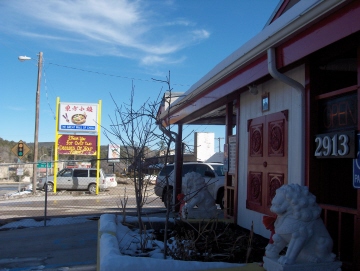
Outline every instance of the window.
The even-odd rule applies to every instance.
[[[79,169],[75,169],[74,171],[74,175],[72,176],[77,177],[88,177],[88,170]]]
[[[190,172],[196,172],[196,165],[192,164],[183,164],[182,173],[182,177],[186,176],[184,175]]]
[[[201,174],[202,178],[203,177],[207,176],[205,174],[205,172],[209,171],[212,172],[212,169],[208,166],[203,164],[199,164],[197,165],[196,166],[196,172],[200,174]]]
[[[96,177],[96,170],[90,170],[90,177]],[[100,173],[99,176],[100,178]]]
[[[164,177],[169,175],[174,169],[174,164],[169,165],[171,164],[167,165],[160,171],[159,176],[163,176]]]
[[[72,169],[63,169],[63,170],[59,172],[58,176],[63,177],[71,177],[72,175]]]
[[[222,165],[212,165],[212,168],[213,166],[215,173],[216,171],[217,176],[222,176],[226,175],[224,173],[224,166]]]

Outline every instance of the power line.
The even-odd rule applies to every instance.
[[[47,103],[52,113],[54,119],[55,121],[56,117],[51,105],[50,105],[48,93],[47,82],[46,74],[44,70],[43,76],[44,74],[44,84],[46,96]]]
[[[64,68],[71,69],[84,72],[93,73],[95,74],[107,76],[120,78],[132,80],[137,81],[151,82],[158,83],[163,83],[156,80],[143,79],[131,77],[124,76],[111,74],[95,71],[87,70],[80,68],[73,67],[49,62],[48,64]],[[185,86],[189,86],[191,85],[177,84],[173,84],[172,85]]]

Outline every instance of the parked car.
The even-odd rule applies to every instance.
[[[92,194],[96,194],[96,168],[65,168],[60,171],[57,175],[56,182],[57,190],[88,190]],[[112,177],[106,177],[102,169],[100,169],[99,174],[99,189],[104,190],[111,187],[115,187],[117,185],[116,180]],[[45,189],[45,184],[47,180],[47,187],[48,191],[53,191],[54,185],[54,176],[48,176],[47,178],[45,177],[39,179],[37,185],[38,189]]]
[[[148,174],[144,175],[144,180],[148,182],[150,184],[156,184],[156,182],[157,176],[155,175],[151,175]]]
[[[182,177],[184,181],[185,174],[189,172],[196,172],[200,174],[205,179],[205,183],[207,183],[207,187],[210,193],[213,197],[216,203],[219,204],[222,209],[224,208],[224,185],[225,181],[224,166],[222,163],[216,163],[194,162],[184,162],[182,168]],[[156,182],[154,189],[155,194],[160,197],[166,206],[166,195],[170,194],[172,197],[172,193],[174,184],[174,164],[166,164],[160,172],[157,177]],[[166,184],[166,180],[167,176],[169,183],[169,191],[167,191]],[[183,180],[182,191],[186,191],[185,183]]]
[[[117,186],[116,175],[117,174],[106,174],[106,181],[108,185],[108,187],[115,187]]]

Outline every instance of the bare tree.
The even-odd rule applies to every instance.
[[[162,123],[158,123],[159,127],[162,132],[160,139],[160,144],[159,142],[161,148],[164,153],[165,159],[164,165],[168,164],[168,159],[170,152],[171,145],[178,140],[176,133],[171,131],[171,126],[163,127]],[[167,235],[169,224],[170,212],[172,209],[172,196],[173,192],[169,188],[169,172],[166,172],[165,180],[166,182],[166,190],[167,192],[164,200],[166,207],[166,216],[164,234],[164,259],[166,259],[168,252],[167,240]],[[160,82],[165,83],[167,87],[166,94],[163,100],[164,106],[165,108],[165,103],[170,110],[170,106],[172,101],[172,96],[173,90],[171,86],[170,75],[170,71],[169,74],[165,81],[161,80],[152,79]],[[168,111],[167,120],[170,120],[169,110]]]
[[[137,210],[137,216],[140,229],[143,225],[141,218],[142,207],[146,201],[147,195],[147,188],[148,182],[145,182],[143,173],[145,160],[149,147],[154,145],[158,139],[158,135],[154,132],[157,128],[155,116],[156,116],[157,108],[153,104],[159,104],[159,95],[158,100],[150,104],[148,100],[138,108],[134,107],[135,88],[132,84],[131,96],[129,104],[118,105],[112,96],[112,98],[116,107],[115,116],[110,118],[112,124],[110,129],[105,129],[105,135],[109,138],[108,134],[115,136],[122,144],[122,150],[125,150],[125,156],[129,165],[129,170],[134,184]]]
[[[133,84],[129,104],[118,105],[112,96],[116,108],[114,117],[110,117],[112,125],[109,129],[104,128],[105,134],[110,141],[108,134],[115,136],[121,142],[122,148],[125,152],[125,156],[122,152],[122,157],[126,157],[132,177],[135,190],[136,204],[138,223],[141,231],[143,227],[141,215],[143,207],[147,199],[147,187],[148,183],[144,178],[144,171],[149,165],[145,165],[145,159],[152,147],[156,147],[160,149],[165,166],[168,162],[168,157],[170,153],[171,147],[177,139],[177,134],[171,131],[171,126],[164,127],[157,119],[158,113],[161,103],[166,103],[169,109],[172,99],[172,90],[170,82],[170,71],[169,76],[164,80],[152,79],[166,84],[167,88],[165,92],[165,96],[161,98],[162,88],[156,100],[154,101],[146,101],[138,108],[134,108],[134,104],[135,88]],[[164,258],[167,254],[167,235],[168,223],[172,207],[172,194],[168,193],[168,196],[165,196],[164,201],[166,201],[167,210],[166,215],[164,243]],[[166,185],[167,191],[171,191],[169,184],[168,176],[166,176]]]
[[[156,114],[154,117],[157,121],[161,132],[158,137],[160,141],[157,144],[159,149],[162,153],[164,157],[164,165],[168,164],[168,159],[170,155],[171,148],[177,140],[182,140],[176,133],[172,131],[172,125],[163,126],[161,122],[163,120],[158,120]],[[168,254],[167,237],[167,233],[168,231],[170,214],[174,206],[173,203],[173,192],[170,188],[169,180],[169,176],[171,172],[166,172],[165,180],[166,192],[164,200],[166,208],[166,216],[164,234],[164,258],[165,260]],[[170,70],[165,80],[152,79],[165,84],[167,88],[165,91],[165,94],[162,101],[162,107],[170,109],[171,103],[180,97],[175,94],[171,85]],[[165,121],[169,123],[170,117],[170,110],[166,110],[167,113],[165,117]],[[179,105],[187,102],[186,101],[180,101]],[[160,105],[155,104],[157,109]],[[190,134],[186,136],[187,138]],[[193,133],[193,131],[190,132]]]

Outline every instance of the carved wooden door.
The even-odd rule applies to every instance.
[[[246,204],[247,208],[264,214],[273,215],[270,211],[271,201],[275,194],[276,189],[287,182],[288,160],[287,150],[288,138],[288,124],[287,122],[288,110],[276,113],[249,120],[248,123],[248,136],[249,140],[248,159],[247,199]]]

